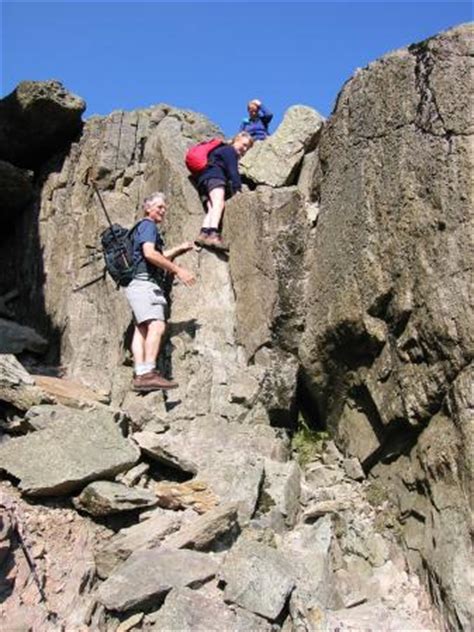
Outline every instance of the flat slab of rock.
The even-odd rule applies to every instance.
[[[257,142],[241,161],[242,173],[256,183],[269,185],[275,187],[287,186],[293,184],[296,177],[296,171],[305,153],[315,149],[318,135],[324,121],[323,117],[315,110],[307,106],[297,105],[288,109],[282,122],[274,134],[269,137],[263,142]]]
[[[157,504],[157,498],[152,492],[142,489],[132,488],[120,483],[108,481],[97,481],[86,486],[78,497],[73,500],[75,507],[94,516],[104,516],[146,507],[150,507]]]
[[[25,411],[33,406],[54,401],[43,390],[36,386],[34,378],[27,372],[14,355],[8,354],[0,354],[0,401],[6,402],[14,406],[20,410]],[[1,324],[0,326],[0,338],[1,336]]]
[[[193,590],[185,588],[172,590],[160,610],[151,631],[160,632],[167,630],[172,630],[200,632],[270,632],[272,627],[267,621],[241,609],[232,609],[221,601],[209,598]]]
[[[213,509],[181,528],[178,532],[173,534],[164,541],[164,547],[178,549],[185,548],[203,551],[210,550],[221,539],[228,535],[236,534],[238,530],[238,513],[237,506],[233,504],[227,504]]]
[[[225,583],[224,598],[226,602],[234,603],[244,608],[274,621],[282,611],[295,584],[293,569],[288,559],[280,552],[273,548],[258,542],[247,540],[241,540],[228,554],[219,574],[220,579]]]
[[[91,481],[114,476],[122,471],[129,469],[139,458],[140,453],[137,447],[123,437],[114,419],[114,414],[105,409],[89,411],[71,410],[63,417],[47,428],[10,441],[5,445],[0,447],[0,468],[19,480],[19,489],[30,495],[42,496],[67,494]]]
[[[172,551],[159,549],[135,552],[100,586],[97,595],[98,601],[104,605],[108,610],[123,612],[133,609],[143,609],[163,599],[172,588],[196,587],[206,582],[216,575],[218,568],[218,563],[208,554],[187,550]]]
[[[108,404],[110,399],[107,393],[96,391],[76,381],[70,379],[41,375],[34,375],[35,383],[58,402],[58,403],[73,407],[80,408],[92,404],[101,403]]]
[[[102,578],[109,576],[113,569],[126,560],[133,552],[150,549],[157,547],[164,538],[180,528],[184,520],[188,518],[185,512],[168,511],[157,507],[150,513],[148,518],[142,522],[120,530],[105,546],[96,552],[95,561],[98,575]]]

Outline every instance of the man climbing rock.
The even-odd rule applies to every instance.
[[[133,390],[140,392],[147,392],[161,389],[165,390],[177,387],[177,383],[164,378],[156,369],[156,363],[166,325],[167,302],[163,289],[163,284],[165,273],[174,275],[189,288],[195,284],[195,277],[191,272],[173,262],[174,258],[192,249],[194,243],[186,242],[163,252],[164,244],[158,227],[166,214],[166,199],[163,193],[155,192],[144,200],[143,208],[145,217],[135,228],[132,235],[133,247],[134,278],[126,288],[125,292],[134,316],[135,326],[132,343],[132,350],[134,361],[134,369]]]

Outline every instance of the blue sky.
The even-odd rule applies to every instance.
[[[235,132],[245,112],[246,101],[259,97],[275,114],[275,128],[288,106],[298,103],[310,105],[326,116],[331,112],[338,92],[357,67],[362,67],[385,53],[423,39],[473,18],[470,2],[425,1],[421,2],[242,2],[63,2],[2,2],[1,29],[2,33],[1,78],[2,97],[12,91],[21,79],[59,79],[72,91],[84,98],[88,105],[85,116],[107,114],[116,109],[135,109],[163,102],[205,113],[230,135]]]

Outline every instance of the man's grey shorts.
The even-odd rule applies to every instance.
[[[167,302],[162,289],[156,283],[146,280],[133,279],[129,285],[125,288],[125,293],[133,313],[136,323],[140,324],[146,321],[155,320],[166,321],[167,309]]]

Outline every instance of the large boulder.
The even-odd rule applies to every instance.
[[[426,568],[432,583],[446,598],[453,620],[467,626],[467,597],[459,571],[455,581],[449,568],[453,559],[464,560],[468,554],[468,506],[461,490],[466,490],[471,476],[460,473],[469,471],[463,439],[467,432],[467,415],[459,410],[466,398],[455,397],[458,382],[473,356],[473,313],[471,299],[472,224],[471,149],[472,120],[469,114],[472,25],[463,25],[422,43],[388,55],[356,73],[340,93],[335,111],[324,128],[319,145],[319,158],[324,169],[314,171],[320,196],[320,212],[308,289],[306,328],[300,348],[307,386],[320,412],[346,452],[361,459],[367,472],[378,462],[377,475],[390,480],[408,477],[407,461],[424,476],[409,476],[404,487],[412,490],[406,533],[419,539],[412,560],[416,568]],[[445,523],[439,516],[436,488],[447,485],[454,491],[456,518]],[[460,533],[456,546],[450,535],[454,519]],[[436,427],[449,441],[432,442]],[[426,539],[427,523],[433,524],[432,538]],[[431,435],[430,450],[422,438]],[[459,406],[450,405],[447,399],[459,401]],[[431,541],[436,541],[436,555],[432,549]]]
[[[324,121],[323,117],[313,109],[307,106],[297,105],[288,109],[282,122],[274,134],[270,136],[263,142],[256,142],[241,162],[242,172],[247,178],[257,184],[264,184],[276,187],[288,186],[296,182],[298,170],[304,155],[315,149],[320,131]]]
[[[139,458],[139,450],[123,437],[115,420],[115,414],[104,409],[98,409],[92,412],[71,410],[46,428],[12,440],[0,448],[0,468],[20,481],[19,486],[23,492],[33,496],[52,496],[65,495],[91,481],[103,478],[112,477],[120,472],[130,468]]]
[[[66,90],[60,81],[22,81],[13,92],[0,101],[0,158],[21,167],[34,168],[41,164],[54,153],[66,147],[78,134],[82,127],[81,116],[86,107],[84,100]]]

